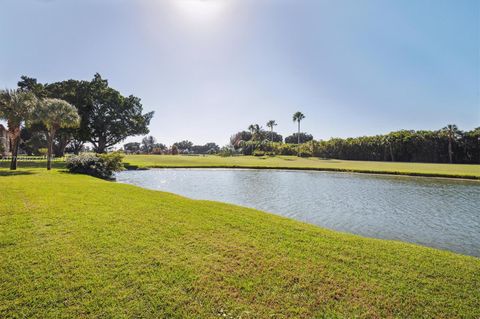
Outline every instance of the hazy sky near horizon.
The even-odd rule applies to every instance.
[[[141,98],[146,111],[156,111],[149,130],[159,141],[168,144],[187,138],[198,144],[212,141],[225,145],[231,135],[255,122],[263,126],[271,118],[278,122],[277,131],[286,137],[297,129],[291,114],[301,110],[306,116],[301,128],[318,139],[379,134],[400,129],[437,129],[454,122],[463,130],[480,126],[480,1],[472,0],[150,0],[0,0],[0,87],[14,88],[21,75],[33,76],[43,83],[71,79],[91,79],[97,71],[124,95],[132,94]]]

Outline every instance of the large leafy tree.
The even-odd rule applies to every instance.
[[[313,136],[309,134],[305,133],[299,133],[301,134],[295,133],[291,135],[286,137],[285,139],[285,143],[294,144],[302,144],[310,141],[313,140]]]
[[[8,129],[12,147],[12,157],[10,167],[11,170],[17,170],[17,160],[20,141],[21,130],[23,125],[30,120],[35,108],[37,101],[34,94],[30,92],[24,92],[20,90],[7,90],[0,90],[0,119],[3,119],[7,121]]]
[[[40,83],[38,83],[37,79],[26,76],[21,76],[21,80],[17,83],[19,90],[23,92],[29,92],[33,94],[38,98],[43,98],[47,97],[47,92],[44,85]]]
[[[43,124],[39,123],[30,123],[27,127],[23,128],[21,132],[21,136],[20,149],[27,153],[29,155],[41,155],[42,149],[47,149],[47,142],[45,134],[45,128]]]
[[[220,147],[215,143],[211,142],[203,145],[194,145],[191,149],[191,151],[195,154],[214,154],[219,152],[220,151]]]
[[[102,79],[100,75],[96,74],[94,78],[90,83],[89,88],[90,94],[87,106],[82,117],[83,125],[83,136],[88,142],[92,143],[96,152],[103,153],[109,148],[120,142],[129,136],[149,134],[148,126],[153,115],[153,112],[142,114],[143,108],[139,98],[132,95],[126,97],[122,96],[119,92],[109,87],[107,80]]]
[[[235,134],[230,137],[230,145],[232,145],[235,150],[236,150],[242,147],[241,144],[244,142],[251,140],[253,136],[252,136],[251,132],[246,131],[242,131]]]
[[[294,113],[292,118],[293,120],[293,122],[297,122],[298,124],[298,139],[297,144],[301,144],[300,143],[301,122],[304,118],[305,120],[305,116],[304,114],[300,112],[295,112],[297,113]]]
[[[130,153],[136,153],[140,151],[141,145],[140,143],[136,142],[132,142],[124,144],[123,148],[125,152]]]
[[[144,153],[151,154],[154,148],[157,143],[155,137],[151,136],[147,136],[142,139],[141,148],[141,149]]]
[[[186,140],[178,142],[172,144],[177,147],[178,150],[183,151],[189,151],[191,150],[193,146],[193,142]]]
[[[74,127],[78,127],[80,119],[76,108],[69,103],[63,100],[47,98],[47,99],[42,100],[36,113],[36,121],[41,122],[46,128],[48,146],[47,161],[47,169],[51,170],[51,162],[53,151],[53,142],[57,131],[62,128]]]

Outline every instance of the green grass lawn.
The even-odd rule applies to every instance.
[[[214,202],[192,200],[179,196],[62,172],[58,170],[21,169],[15,173],[0,168],[0,318],[76,318],[340,318],[344,317],[385,318],[480,318],[480,259],[400,242],[371,239],[336,232],[250,209]],[[218,158],[206,158],[204,163],[214,163]],[[144,163],[157,157],[143,157]],[[282,164],[283,157],[271,161]],[[190,159],[176,156],[177,161]],[[245,162],[254,159],[234,159]],[[171,157],[159,157],[165,161]]]
[[[237,167],[260,168],[275,168],[308,169],[343,171],[374,173],[383,173],[409,175],[419,175],[443,177],[456,177],[480,179],[480,165],[450,164],[411,163],[393,162],[352,161],[340,160],[327,160],[315,158],[301,158],[293,156],[260,157],[248,156],[223,157],[217,156],[192,156],[150,155],[130,155],[125,158],[124,162],[141,168],[180,167]]]

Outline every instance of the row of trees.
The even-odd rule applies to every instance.
[[[241,131],[231,136],[230,141],[230,150],[226,149],[222,152],[232,154],[240,152],[245,155],[288,155],[311,156],[351,160],[391,161],[412,162],[451,163],[480,163],[480,127],[470,131],[460,131],[456,125],[448,125],[441,129],[433,131],[422,130],[418,131],[410,130],[395,131],[385,135],[367,136],[352,138],[333,138],[329,140],[314,141],[312,135],[300,132],[300,123],[305,117],[300,111],[293,115],[293,121],[298,122],[298,132],[285,138],[285,144],[281,135],[272,130],[277,124],[273,120],[267,122],[268,131],[263,130],[257,123],[249,126],[248,131]]]
[[[266,125],[269,129],[269,131],[264,130],[259,124],[252,124],[249,126],[247,131],[240,131],[231,136],[230,141],[230,145],[234,151],[238,151],[246,155],[253,155],[256,151],[263,152],[272,152],[272,149],[276,143],[283,143],[283,136],[275,132],[274,131],[274,127],[278,125],[275,120],[271,120],[266,123]],[[285,143],[290,144],[301,144],[313,140],[313,136],[309,134],[301,132],[301,121],[306,117],[302,112],[297,112],[292,115],[292,120],[298,124],[298,132],[286,137],[285,139]]]
[[[0,119],[7,120],[10,142],[12,150],[12,157],[10,167],[11,170],[16,170],[17,166],[17,159],[20,142],[22,127],[26,125],[36,124],[42,127],[47,141],[47,169],[51,170],[51,162],[54,140],[58,131],[62,129],[78,127],[80,122],[80,118],[75,107],[63,100],[52,98],[39,98],[31,92],[18,90],[0,90]]]
[[[335,138],[317,141],[309,138],[306,142],[300,141],[300,144],[287,143],[264,141],[251,141],[234,144],[238,139],[236,134],[232,140],[232,149],[248,155],[289,155],[310,156],[350,160],[383,161],[416,162],[441,163],[480,163],[480,127],[469,131],[461,131],[454,125],[449,125],[442,129],[433,131],[423,130],[419,131],[409,130],[402,130],[383,135],[367,136],[352,138]]]
[[[174,143],[169,149],[165,144],[159,143],[157,141],[153,136],[148,136],[143,139],[141,143],[135,142],[127,143],[123,146],[123,150],[127,153],[134,154],[171,154],[176,155],[180,153],[183,154],[216,154],[220,151],[220,147],[215,143],[208,143],[204,145],[194,145],[193,142],[186,140],[179,142]]]
[[[333,138],[329,140],[316,142],[309,145],[312,155],[320,157],[353,160],[416,162],[445,163],[480,163],[480,127],[469,131],[460,131],[456,125],[449,125],[441,129],[433,131],[422,130],[418,131],[410,130],[400,130],[384,135],[368,136],[353,138]]]
[[[144,113],[140,99],[132,95],[124,96],[114,89],[110,87],[107,80],[102,78],[98,73],[94,77],[91,81],[69,80],[46,84],[38,83],[36,79],[24,76],[23,75],[18,83],[19,91],[32,94],[38,99],[54,98],[63,100],[76,107],[80,119],[78,127],[59,129],[53,141],[53,151],[56,156],[63,156],[66,151],[77,154],[85,149],[86,145],[91,145],[95,153],[104,153],[129,136],[149,134],[148,126],[153,116],[154,112]],[[44,133],[44,128],[41,123],[35,123],[26,127],[21,131],[20,147],[26,154],[36,154],[43,148],[47,147],[48,141]]]
[[[76,154],[83,150],[86,143],[92,144],[94,152],[103,153],[129,136],[147,134],[150,121],[153,116],[153,112],[144,114],[140,99],[132,95],[125,97],[108,85],[108,81],[102,78],[99,74],[95,74],[94,78],[90,81],[69,80],[47,84],[38,83],[36,79],[22,76],[17,90],[4,90],[0,92],[0,119],[7,121],[12,157],[11,169],[16,169],[16,163],[19,150],[29,155],[41,153],[41,149],[47,149],[47,164],[50,169],[53,152],[57,156],[63,156],[67,149]]]

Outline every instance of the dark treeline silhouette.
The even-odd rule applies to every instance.
[[[353,138],[333,138],[329,140],[312,143],[312,152],[314,156],[350,160],[390,161],[411,162],[448,163],[480,163],[480,127],[470,131],[461,131],[454,125],[449,125],[441,130],[433,131],[425,131],[403,130],[394,132],[384,135],[368,136]]]
[[[313,140],[313,136],[309,134],[301,132],[299,133],[295,133],[285,138],[285,143],[292,144],[302,144]]]
[[[203,145],[194,145],[194,143],[190,141],[186,140],[174,143],[170,148],[162,143],[158,143],[156,138],[152,136],[147,136],[143,138],[141,143],[137,142],[133,142],[127,143],[123,145],[123,151],[128,154],[145,154],[164,155],[171,154],[175,155],[180,154],[198,154],[202,155],[211,154],[216,154],[220,151],[220,147],[215,143],[207,143]]]
[[[324,158],[351,160],[412,162],[441,163],[480,163],[480,127],[469,131],[460,131],[456,125],[448,125],[442,129],[433,131],[423,130],[400,130],[383,135],[367,136],[352,138],[332,138],[328,140],[314,140],[312,135],[303,132],[294,134],[285,138],[284,144],[281,135],[274,132],[263,131],[257,124],[249,126],[249,131],[241,131],[230,137],[230,145],[235,151],[244,155],[297,155],[305,157],[313,156]]]

